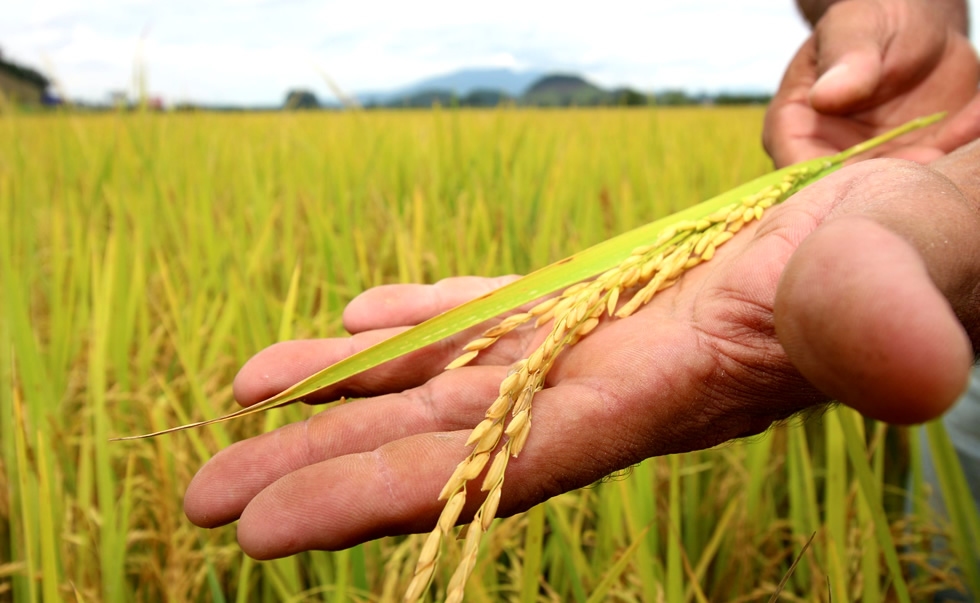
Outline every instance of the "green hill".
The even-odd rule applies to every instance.
[[[608,93],[597,86],[576,75],[556,74],[542,77],[530,87],[526,92],[523,99],[525,104],[540,106],[566,106],[603,104],[608,102]]]

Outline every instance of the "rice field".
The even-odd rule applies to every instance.
[[[256,351],[281,339],[342,335],[341,308],[367,287],[394,282],[431,282],[451,275],[523,273],[730,188],[772,169],[759,144],[763,110],[756,108],[499,110],[235,114],[66,114],[0,116],[0,601],[398,601],[412,575],[420,537],[386,538],[340,552],[311,552],[276,561],[254,562],[237,549],[234,525],[208,531],[193,527],[181,513],[183,490],[199,466],[229,443],[311,415],[317,408],[298,405],[233,422],[136,442],[109,442],[110,437],[149,432],[233,410],[231,382],[239,366]],[[926,507],[917,433],[862,420],[846,409],[775,427],[767,435],[695,453],[652,459],[589,488],[563,495],[518,516],[497,521],[485,538],[467,593],[468,601],[919,601],[942,589],[980,588],[980,528],[940,425],[923,428],[938,457],[950,513],[942,518]],[[433,592],[443,592],[455,565],[451,554],[436,575]],[[915,511],[905,512],[908,491]]]

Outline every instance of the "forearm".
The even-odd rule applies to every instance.
[[[969,32],[968,4],[966,0],[928,0],[931,7],[935,10],[942,11],[951,27],[967,36]],[[805,19],[812,27],[818,22],[831,5],[844,0],[796,0],[798,8]]]

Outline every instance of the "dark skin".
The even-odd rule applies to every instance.
[[[920,422],[940,415],[962,393],[980,335],[980,142],[926,165],[892,159],[871,160],[847,168],[810,187],[723,246],[713,260],[696,268],[629,319],[608,321],[560,357],[535,401],[532,431],[524,452],[509,465],[500,514],[513,514],[651,456],[702,448],[760,431],[801,410],[836,399],[874,417],[897,423]],[[238,520],[238,539],[245,553],[262,560],[312,549],[340,549],[381,536],[430,530],[443,505],[436,497],[457,462],[465,456],[464,440],[494,397],[508,366],[526,353],[542,333],[523,328],[471,366],[448,372],[441,371],[473,332],[369,372],[320,394],[323,402],[347,393],[368,398],[332,408],[308,420],[240,442],[217,454],[195,477],[185,496],[185,512],[195,524],[210,528]],[[502,283],[498,280],[461,278],[430,285],[400,285],[369,290],[352,302],[343,316],[351,338],[284,342],[260,352],[244,366],[235,381],[236,399],[250,405],[356,350]],[[800,153],[799,136],[769,133],[770,148]],[[866,128],[866,120],[855,118],[855,128]]]

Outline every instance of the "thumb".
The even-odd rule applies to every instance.
[[[921,255],[903,238],[868,217],[851,215],[827,222],[805,239],[789,261],[779,283],[774,311],[777,336],[794,365],[814,385],[824,393],[870,417],[888,422],[903,424],[923,422],[940,415],[964,392],[972,359],[970,341],[948,302],[932,280]]]
[[[810,104],[817,112],[836,114],[852,111],[873,97],[882,79],[885,52],[888,42],[888,29],[885,16],[876,3],[854,2],[842,2],[833,5],[817,25],[814,33],[817,79],[809,93]]]

